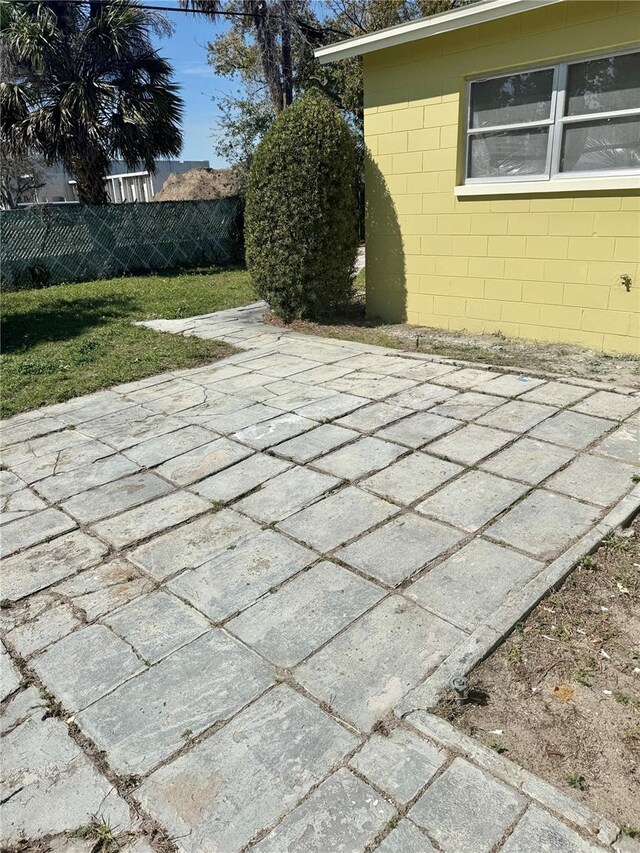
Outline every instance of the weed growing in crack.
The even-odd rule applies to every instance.
[[[96,842],[92,848],[92,853],[114,853],[119,847],[117,839],[111,826],[105,821],[93,816],[88,824],[80,827],[75,831],[74,835],[81,839],[92,840]]]
[[[587,789],[587,784],[584,776],[576,772],[567,775],[567,782],[569,786],[577,790],[584,791]]]

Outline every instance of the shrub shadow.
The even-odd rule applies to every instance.
[[[40,343],[73,339],[91,328],[105,326],[116,320],[130,317],[136,305],[135,300],[124,296],[105,298],[90,298],[58,300],[31,308],[3,313],[1,321],[2,349],[4,354],[23,352]]]
[[[365,225],[366,247],[366,314],[368,319],[380,319],[387,323],[404,323],[407,319],[407,289],[404,248],[396,209],[384,176],[367,148],[365,154]]]

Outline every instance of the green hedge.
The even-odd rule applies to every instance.
[[[273,123],[258,148],[252,163],[248,179],[245,218],[245,237],[247,265],[258,291],[275,313],[289,321],[296,318],[327,319],[344,309],[352,298],[352,280],[358,241],[357,185],[357,160],[355,140],[344,119],[326,98],[318,92],[310,92],[301,97]]]

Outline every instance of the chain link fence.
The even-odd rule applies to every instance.
[[[3,289],[10,290],[37,287],[64,282],[104,279],[130,273],[155,271],[212,264],[223,265],[239,260],[242,253],[242,201],[238,198],[225,198],[216,200],[114,204],[100,207],[78,205],[46,206],[0,212],[0,271]]]

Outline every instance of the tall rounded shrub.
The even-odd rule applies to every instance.
[[[357,223],[357,156],[355,140],[346,122],[325,96],[312,90],[288,107],[270,127],[255,154],[248,177],[245,216],[245,236],[247,265],[259,293],[270,305],[273,312],[285,319],[327,319],[346,307],[352,295],[352,279],[358,242]]]

